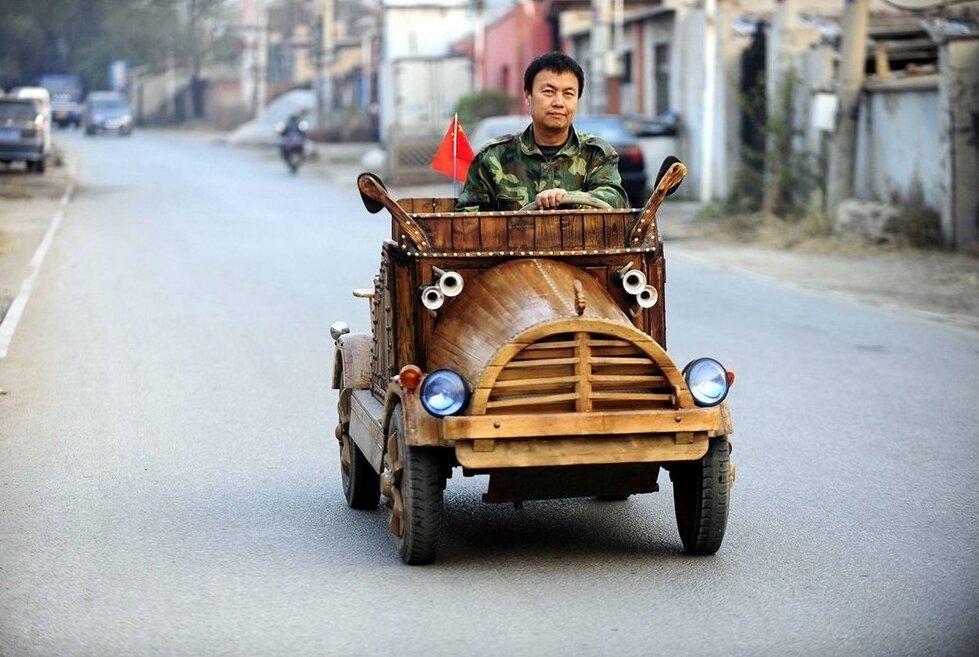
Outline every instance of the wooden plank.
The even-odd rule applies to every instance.
[[[556,386],[576,383],[580,377],[576,375],[564,376],[544,377],[529,379],[498,380],[494,386],[493,391],[499,391],[501,390],[509,392],[517,390],[536,390]]]
[[[527,398],[496,400],[491,400],[486,404],[486,409],[507,408],[526,406],[533,406],[544,405],[557,402],[575,401],[578,397],[578,393],[569,393],[565,394],[543,395],[537,395]],[[540,417],[536,416],[539,422]]]
[[[564,249],[579,249],[583,247],[584,241],[584,234],[583,219],[580,214],[568,214],[562,215],[561,222],[562,244]]]
[[[507,219],[507,248],[512,251],[529,250],[534,249],[535,243],[535,226],[536,222],[534,216],[509,216]]]
[[[580,358],[574,357],[569,358],[554,358],[527,360],[511,360],[506,366],[506,368],[524,368],[547,367],[558,365],[573,365],[577,363]]]
[[[532,370],[520,369],[508,369],[504,368],[496,379],[497,383],[502,381],[521,380],[527,380],[528,374],[532,374],[534,378],[542,378],[568,376],[573,375],[574,367],[572,364],[549,367],[536,367]]]
[[[725,435],[727,427],[722,418],[722,405],[709,408],[691,408],[671,409],[606,411],[587,413],[555,413],[547,416],[547,422],[542,422],[540,414],[535,412],[504,415],[493,415],[453,416],[440,421],[442,445],[457,440],[488,438],[501,439],[572,436],[644,434],[666,433],[672,436],[677,432],[704,431],[712,435]]]
[[[451,221],[440,218],[417,218],[418,223],[423,226],[428,234],[434,249],[451,249],[452,245],[452,235],[453,225]]]
[[[507,248],[507,221],[506,217],[498,216],[484,216],[480,218],[480,240],[482,250],[486,251],[503,250]]]
[[[633,401],[637,402],[650,401],[671,401],[675,396],[671,393],[638,393],[616,392],[596,392],[592,395],[595,401]]]
[[[706,453],[709,443],[706,433],[695,434],[692,442],[678,444],[673,436],[644,436],[628,437],[620,436],[597,440],[590,438],[562,438],[545,441],[535,440],[507,441],[495,444],[493,451],[477,451],[473,446],[481,441],[464,441],[456,444],[456,458],[465,468],[480,469],[561,466],[600,464],[683,461],[698,460]]]
[[[562,245],[561,236],[561,220],[559,215],[546,215],[537,218],[535,240],[535,248],[540,249],[560,249]]]
[[[621,375],[604,375],[592,374],[591,377],[593,384],[644,385],[648,387],[663,386],[670,385],[665,377],[658,375],[639,375],[635,374]]]
[[[577,334],[576,337],[578,344],[578,358],[575,367],[575,373],[578,378],[576,408],[575,410],[579,412],[590,412],[592,408],[591,396],[592,392],[591,381],[590,349],[588,343],[588,334],[583,332]]]
[[[619,214],[605,214],[605,243],[608,248],[621,248],[626,246],[626,240],[625,236],[627,215]]]
[[[583,217],[584,221],[583,232],[583,244],[585,248],[603,248],[605,245],[605,236],[604,217],[600,214],[588,214]]]
[[[480,249],[480,220],[475,217],[469,217],[464,214],[460,214],[459,218],[452,221],[452,243],[451,248],[457,251],[476,251]]]

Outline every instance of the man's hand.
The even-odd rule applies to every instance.
[[[538,209],[546,210],[557,209],[567,193],[567,190],[560,188],[555,188],[542,191],[535,198]]]

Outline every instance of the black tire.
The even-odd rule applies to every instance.
[[[684,549],[688,554],[707,555],[716,553],[723,541],[729,512],[730,494],[730,444],[725,436],[711,440],[707,453],[700,461],[674,466],[670,474],[673,483],[674,503],[677,525]]]
[[[363,510],[376,509],[379,503],[380,491],[379,474],[375,471],[367,458],[349,435],[349,423],[342,423],[337,426],[336,432],[339,442],[341,465],[341,480],[344,496],[349,507],[354,509]],[[349,409],[339,408],[343,401],[343,395],[338,403],[338,418],[349,417]],[[340,391],[344,388],[343,379],[341,379]]]
[[[43,158],[35,162],[34,169],[33,169],[35,173],[42,174],[46,171],[46,163]]]
[[[394,496],[399,496],[402,515],[400,522],[400,532],[396,531],[396,522],[394,516],[399,503],[392,497],[392,515],[391,526],[399,554],[405,563],[411,565],[429,564],[435,561],[439,545],[443,520],[443,500],[444,478],[435,450],[408,446],[405,437],[403,408],[399,404],[392,414],[388,436],[389,453],[385,464],[391,464]],[[395,445],[396,453],[390,453]]]

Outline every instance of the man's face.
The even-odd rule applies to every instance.
[[[546,136],[556,137],[565,136],[576,112],[578,100],[578,80],[573,72],[558,73],[550,70],[542,70],[535,75],[531,91],[527,96],[536,136],[540,138]]]

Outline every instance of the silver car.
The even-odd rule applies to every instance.
[[[129,102],[126,96],[122,93],[109,91],[92,91],[86,98],[83,116],[83,123],[86,135],[90,136],[100,132],[115,132],[121,135],[128,135],[132,132],[133,120]]]

